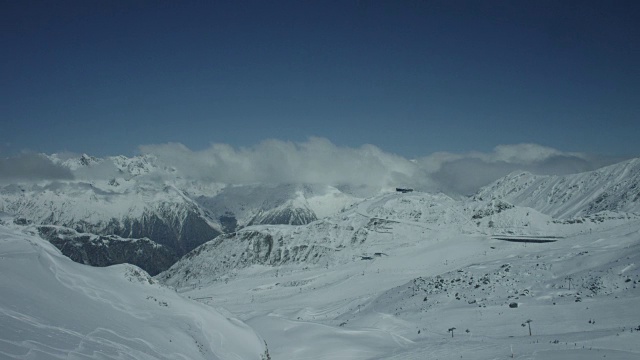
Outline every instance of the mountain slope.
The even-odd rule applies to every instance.
[[[533,208],[557,218],[568,218],[593,214],[601,211],[630,212],[640,213],[640,159],[636,158],[631,160],[609,166],[593,171],[583,173],[560,176],[544,176],[521,172],[511,174],[489,185],[477,193],[475,199],[500,199],[516,205]]]
[[[281,184],[279,185],[239,185],[227,186],[214,193],[187,190],[198,204],[213,217],[222,221],[231,221],[236,226],[229,228],[229,233],[246,226],[260,224],[281,224],[302,225],[334,214],[359,200],[332,187],[315,185],[291,184]]]
[[[264,352],[264,344],[250,328],[236,320],[226,318],[210,308],[183,298],[170,289],[162,287],[143,271],[133,265],[121,265],[105,268],[94,268],[75,263],[60,254],[52,245],[34,236],[0,225],[0,293],[0,357],[7,359],[35,358],[40,359],[98,358],[141,359],[261,359]]]
[[[264,224],[307,224],[322,216],[332,215],[356,201],[353,197],[329,186],[287,184],[275,185],[232,185],[216,183],[206,179],[200,181],[181,174],[174,168],[165,165],[151,154],[129,158],[123,156],[100,158],[83,155],[79,157],[65,158],[55,154],[48,157],[55,163],[66,168],[73,174],[74,179],[61,181],[20,182],[0,186],[0,210],[38,225],[62,226],[83,233],[132,239],[148,239],[163,246],[178,257],[223,233],[230,233],[249,225]],[[122,252],[105,246],[83,242],[93,256],[76,252],[72,258],[100,266],[112,263],[99,260],[109,258],[115,261],[124,261],[123,257],[113,255]],[[153,274],[165,269],[167,265],[153,258],[145,259],[143,255],[135,262]],[[67,250],[78,250],[78,241],[65,247],[64,243],[70,237],[57,237],[56,245]]]
[[[306,206],[296,207],[293,203],[293,201],[289,201],[281,206],[267,211],[261,210],[251,220],[246,226],[256,225],[271,224],[276,225],[280,224],[291,225],[303,225],[318,220],[314,212]]]
[[[290,184],[272,185],[233,185],[217,183],[207,180],[189,179],[175,169],[162,164],[158,159],[150,155],[128,158],[123,156],[100,158],[83,155],[77,158],[64,159],[56,155],[48,156],[53,162],[70,170],[75,180],[33,183],[25,182],[0,186],[0,210],[25,218],[39,224],[66,226],[84,232],[135,238],[147,237],[182,254],[223,232],[232,232],[249,224],[304,224],[333,214],[358,200],[332,187],[313,185]]]
[[[388,196],[371,199],[351,208],[361,214],[362,222],[350,218],[348,211],[341,215],[353,225],[364,222],[368,226],[353,246],[349,242],[341,251],[327,252],[324,259],[337,259],[328,264],[320,260],[272,264],[261,260],[270,258],[259,234],[271,234],[275,250],[284,231],[271,226],[253,228],[253,239],[246,233],[233,241],[260,243],[258,261],[247,267],[240,266],[229,272],[198,272],[203,268],[216,265],[216,251],[194,254],[191,270],[195,274],[179,285],[178,290],[213,306],[223,306],[263,334],[274,357],[291,359],[336,358],[345,354],[351,359],[472,359],[518,358],[525,359],[636,359],[640,353],[638,338],[640,330],[638,301],[640,297],[640,223],[638,218],[586,218],[581,222],[559,222],[534,210],[496,201],[474,205],[465,202],[450,211],[449,222],[439,227],[436,215],[444,210],[432,196],[417,194],[410,196]],[[528,228],[558,236],[548,243],[527,243],[504,241],[492,237],[492,230],[524,233]],[[317,233],[325,244],[340,244],[328,230],[333,226],[325,226]],[[458,210],[461,218],[476,218],[466,223],[455,221]],[[305,230],[317,223],[295,228],[301,236]],[[344,234],[348,231],[345,224],[332,232]],[[423,221],[411,220],[407,215],[422,211],[416,218]],[[384,218],[367,216],[384,214]],[[211,242],[197,249],[205,249]]]
[[[159,279],[169,285],[179,287],[207,283],[223,277],[228,277],[238,270],[256,265],[262,265],[276,267],[289,265],[300,266],[328,267],[351,262],[355,259],[369,259],[389,252],[398,247],[411,246],[416,243],[439,237],[441,232],[454,228],[461,233],[474,234],[504,233],[534,235],[547,235],[554,231],[571,231],[570,226],[554,223],[553,219],[532,209],[517,207],[498,202],[461,202],[441,194],[435,195],[423,193],[403,194],[393,193],[372,198],[355,205],[338,215],[299,226],[281,226],[271,225],[251,226],[230,234],[224,234],[190,252],[168,270],[159,275]]]
[[[39,225],[56,225],[68,227],[77,231],[102,235],[115,235],[125,238],[148,238],[159,244],[164,245],[179,255],[183,254],[218,235],[220,231],[204,217],[200,208],[173,186],[159,187],[144,183],[124,182],[117,185],[104,181],[88,183],[79,181],[77,182],[57,182],[40,184],[10,185],[0,188],[0,210],[25,218]]]
[[[112,235],[97,235],[85,233],[79,233],[72,229],[59,226],[45,225],[37,227],[37,231],[40,236],[54,245],[66,256],[79,263],[101,267],[124,263],[132,264],[141,267],[151,275],[155,275],[171,266],[177,259],[175,253],[147,238],[137,239],[127,239]]]

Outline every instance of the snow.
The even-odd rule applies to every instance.
[[[129,264],[97,269],[70,262],[49,244],[26,232],[31,228],[13,225],[11,216],[1,215],[0,241],[0,358],[86,358],[259,359],[267,342],[272,359],[640,359],[640,272],[639,159],[632,160],[593,172],[563,176],[540,176],[516,172],[490,185],[471,199],[457,199],[441,194],[387,192],[362,201],[338,188],[300,185],[199,185],[180,178],[149,158],[119,158],[113,161],[125,173],[114,187],[107,182],[36,184],[29,188],[5,187],[0,208],[16,213],[28,206],[29,213],[60,216],[58,204],[80,205],[80,214],[111,206],[121,210],[165,200],[217,215],[231,212],[245,225],[261,211],[284,211],[291,208],[312,210],[320,219],[306,225],[254,225],[218,237],[189,252],[169,270],[153,278]],[[525,239],[533,237],[557,240],[545,243],[508,242],[497,237]],[[159,193],[157,183],[142,181],[156,172],[165,180]],[[102,164],[97,159],[67,165],[79,169]]]
[[[514,173],[487,186],[478,193],[477,198],[499,198],[514,204],[534,208],[546,214],[559,218],[568,218],[587,215],[608,210],[640,213],[640,159],[636,158],[593,171],[583,173],[560,176],[544,176],[527,173]]]
[[[75,263],[63,256],[50,244],[19,229],[13,229],[0,225],[0,320],[0,358],[7,359],[260,359],[265,344],[250,328],[236,320],[226,318],[210,308],[182,297],[170,289],[160,285],[139,268],[131,265],[119,265],[107,268],[94,268]]]
[[[640,331],[632,330],[640,326],[639,292],[640,270],[635,266],[640,260],[640,221],[635,217],[603,216],[603,221],[589,220],[579,223],[558,221],[531,208],[509,207],[494,201],[456,201],[443,195],[414,193],[405,195],[387,194],[359,203],[339,215],[301,227],[265,226],[248,228],[254,238],[263,233],[284,244],[322,244],[330,249],[341,249],[320,254],[321,260],[237,265],[227,269],[217,266],[219,256],[233,253],[209,243],[159,278],[177,286],[180,292],[217,308],[221,307],[245,321],[264,337],[274,358],[299,359],[480,359],[509,358],[513,349],[514,358],[526,359],[603,358],[640,359]],[[523,235],[558,236],[556,243],[514,243],[492,239],[493,233]],[[362,228],[363,240],[353,243],[350,239]],[[532,337],[522,324],[531,319]],[[456,327],[453,339],[447,329]],[[238,246],[239,237],[228,242]],[[253,245],[241,248],[248,251]]]

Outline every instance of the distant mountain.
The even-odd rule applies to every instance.
[[[74,176],[74,180],[30,182],[26,181],[0,186],[0,210],[38,225],[64,226],[78,232],[103,236],[115,236],[125,239],[147,239],[162,246],[176,258],[223,233],[231,233],[249,225],[262,224],[305,224],[335,213],[356,201],[354,197],[327,186],[285,184],[281,185],[231,185],[188,179],[174,168],[164,165],[154,156],[146,155],[129,158],[123,156],[98,158],[84,154],[79,157],[64,158],[54,154],[49,157],[51,161],[70,170]],[[75,254],[73,258],[93,265],[102,266],[108,263],[125,261],[123,257],[108,253],[98,254],[101,249],[108,249],[85,241],[84,248],[91,245],[90,256]],[[165,269],[166,262],[139,258],[134,262],[152,273]],[[63,247],[62,242],[71,241],[69,237],[56,238],[56,246]],[[107,262],[97,259],[112,259]]]
[[[187,190],[194,200],[209,214],[219,222],[221,226],[225,225],[228,233],[250,225],[263,224],[279,224],[302,225],[335,214],[360,199],[328,186],[297,184],[281,184],[277,185],[259,184],[252,185],[233,185],[225,186],[215,193],[209,193]]]
[[[97,158],[86,155],[72,158],[50,155],[51,161],[70,170],[75,179],[67,180],[13,183],[0,186],[0,210],[39,225],[62,226],[83,233],[132,239],[147,239],[162,246],[177,258],[222,234],[227,238],[243,239],[245,235],[256,231],[283,239],[281,251],[299,252],[302,245],[324,257],[347,239],[364,236],[370,219],[420,226],[430,230],[451,226],[459,227],[462,231],[491,233],[500,229],[516,233],[546,232],[541,224],[576,218],[617,218],[616,212],[640,212],[640,158],[586,173],[562,176],[543,176],[526,173],[514,173],[484,188],[470,200],[459,200],[444,195],[412,194],[403,195],[394,193],[375,197],[365,201],[350,193],[350,187],[302,184],[223,184],[189,177],[151,155]],[[90,251],[94,256],[77,254],[73,257],[94,265],[104,265],[107,258],[116,262],[125,261],[123,257],[107,253],[98,255],[98,251],[107,249],[93,244]],[[136,263],[152,273],[166,269],[166,262],[139,258]],[[308,225],[314,225],[299,228],[255,227],[259,225]],[[326,250],[317,240],[334,236]],[[71,241],[68,236],[56,239],[57,246],[64,248],[62,242]],[[275,251],[265,263],[278,262]],[[335,226],[343,232],[330,235],[334,230],[322,226]],[[244,253],[255,252],[248,247]]]
[[[560,176],[551,176],[535,175],[525,172],[516,172],[494,182],[477,193],[474,198],[479,200],[498,199],[517,205],[532,208],[557,218],[565,219],[574,217],[590,215],[604,211],[640,213],[640,158],[630,160],[593,171],[583,173]]]
[[[146,184],[111,185],[106,181],[95,181],[91,183],[80,181],[72,182],[57,182],[42,184],[11,185],[0,188],[0,210],[29,220],[38,225],[56,225],[71,228],[79,232],[101,235],[114,235],[126,238],[148,238],[157,243],[165,246],[179,256],[220,234],[219,229],[205,217],[201,209],[178,189],[169,185],[157,187]]]
[[[302,207],[297,207],[290,202],[288,202],[277,208],[265,211],[261,209],[247,225],[277,224],[294,225],[303,225],[318,220],[314,212],[306,206]]]

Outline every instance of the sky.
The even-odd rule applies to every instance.
[[[99,156],[140,154],[151,146],[171,148],[176,143],[197,154],[224,144],[238,153],[256,151],[271,140],[301,148],[319,138],[338,148],[356,152],[370,144],[382,152],[407,160],[445,155],[453,158],[495,155],[500,146],[535,146],[564,154],[578,153],[622,158],[640,156],[640,3],[636,1],[179,1],[22,1],[0,0],[0,154],[75,152]]]

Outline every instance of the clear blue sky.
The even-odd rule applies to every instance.
[[[338,145],[354,147],[367,143],[409,158],[439,151],[485,151],[497,145],[530,142],[562,150],[640,156],[640,1],[152,1],[50,1],[0,0],[0,155],[27,150],[50,153],[64,150],[99,155],[133,154],[139,144],[178,142],[196,150],[215,142],[247,147],[269,138],[304,142],[309,136],[325,137]]]

